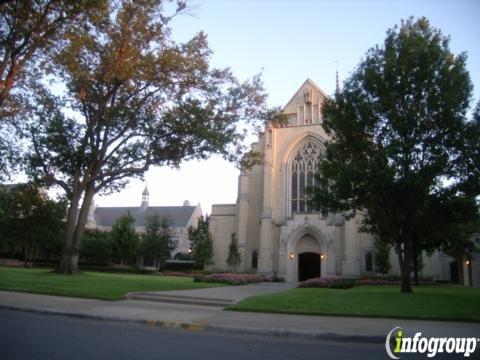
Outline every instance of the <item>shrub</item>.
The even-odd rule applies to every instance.
[[[195,261],[189,260],[170,260],[166,261],[164,269],[168,271],[179,271],[192,272],[194,268],[195,264]]]
[[[122,267],[102,266],[80,265],[80,271],[84,271],[103,272],[110,273],[135,274],[141,274],[143,275],[154,274],[158,273],[154,270],[131,267]]]
[[[328,278],[312,278],[300,283],[298,287],[303,288],[322,288],[343,289],[347,289],[355,286],[355,279],[349,278],[337,278],[332,277]]]
[[[401,281],[400,280],[396,280],[385,278],[359,278],[361,279],[357,279],[356,284],[359,285],[373,285],[377,286],[388,285],[400,285]]]
[[[252,274],[222,273],[215,273],[217,274],[203,275],[198,275],[194,277],[194,282],[204,282],[223,283],[233,285],[243,285],[251,283],[259,283],[264,281],[264,277],[262,276]]]
[[[285,282],[285,278],[282,277],[277,275],[272,275],[274,276],[263,276],[264,282]]]

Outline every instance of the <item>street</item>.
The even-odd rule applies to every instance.
[[[50,360],[113,359],[171,360],[182,359],[226,359],[230,360],[243,359],[278,360],[283,359],[388,359],[383,344],[369,344],[338,342],[319,340],[308,340],[211,333],[196,333],[179,330],[169,330],[141,325],[116,322],[106,322],[38,314],[16,311],[0,310],[0,359],[5,360],[27,360],[46,359]],[[412,359],[412,356],[401,356],[405,359]]]

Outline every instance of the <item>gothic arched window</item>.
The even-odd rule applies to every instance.
[[[308,140],[298,149],[293,158],[291,164],[291,209],[292,213],[300,213],[313,212],[314,210],[311,206],[307,189],[315,185],[315,180],[314,176],[318,168],[318,166],[322,158],[322,150],[320,144],[312,140]]]

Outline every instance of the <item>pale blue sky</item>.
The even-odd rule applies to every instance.
[[[374,45],[383,43],[387,30],[410,16],[426,16],[432,25],[451,37],[450,48],[455,53],[468,52],[467,64],[474,87],[474,97],[475,103],[480,97],[480,1],[476,0],[359,1],[271,0],[196,0],[190,2],[192,15],[181,16],[172,22],[174,39],[185,42],[201,29],[208,35],[210,47],[213,51],[212,64],[217,67],[230,67],[235,75],[242,80],[262,72],[265,87],[269,95],[269,106],[283,106],[306,78],[310,78],[328,94],[333,93],[335,86],[335,73],[337,60],[340,80],[345,79],[360,61],[367,50]],[[211,213],[211,203],[232,203],[236,201],[237,178],[238,172],[232,165],[218,159],[206,161],[185,163],[180,170],[162,169],[151,170],[146,177],[150,193],[150,203],[156,205],[181,205],[185,198],[194,203],[200,202],[204,211]],[[96,203],[103,206],[140,205],[140,195],[144,185],[138,181],[133,181],[123,192],[104,197],[96,197]]]

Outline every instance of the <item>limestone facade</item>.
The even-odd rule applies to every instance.
[[[210,229],[214,244],[214,270],[228,270],[226,261],[232,233],[236,234],[242,259],[240,270],[265,274],[277,274],[292,282],[311,277],[342,276],[356,276],[374,272],[374,240],[370,235],[359,231],[362,218],[358,217],[346,221],[338,214],[324,215],[307,207],[305,188],[313,184],[313,175],[325,149],[325,143],[329,138],[322,126],[321,106],[327,95],[308,78],[282,110],[288,119],[288,126],[275,126],[271,123],[266,125],[264,131],[259,134],[258,141],[252,144],[252,150],[259,152],[265,157],[263,163],[241,173],[238,180],[238,195],[236,204],[213,205],[210,220]],[[448,280],[448,275],[442,269],[446,260],[442,254],[437,253],[427,259],[422,275]],[[391,264],[396,265],[397,261],[392,251]],[[391,273],[398,273],[398,267],[393,265]]]

